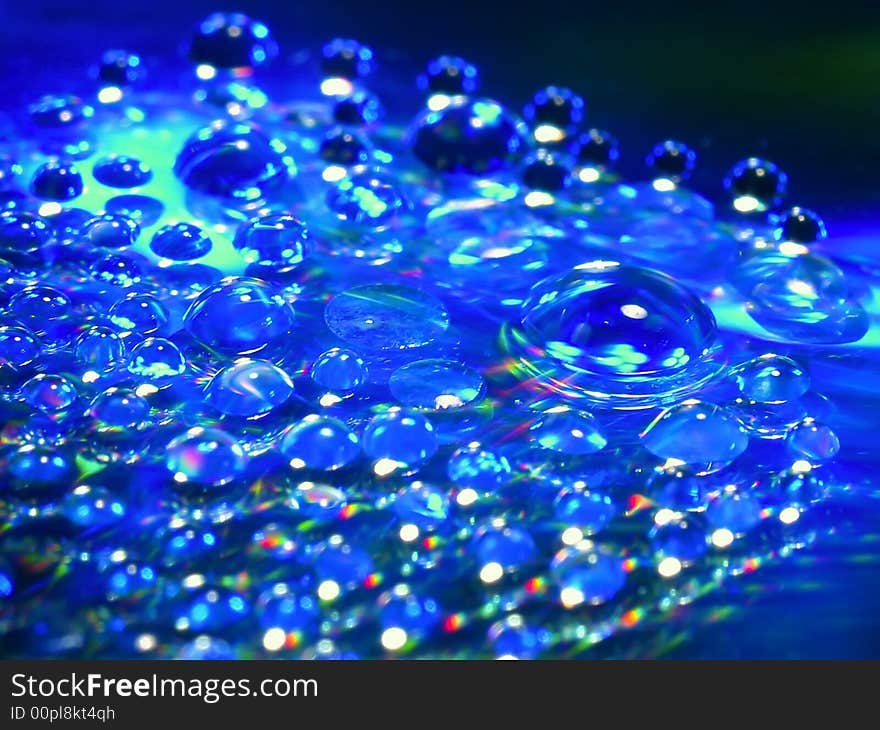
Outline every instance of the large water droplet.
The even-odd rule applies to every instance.
[[[431,457],[436,451],[438,447],[437,437],[431,424],[425,417],[415,413],[408,413],[399,409],[393,409],[386,413],[373,417],[364,429],[362,442],[365,453],[374,460],[388,462],[389,471],[397,467],[406,467],[419,464]]]
[[[297,423],[285,435],[279,447],[293,469],[335,470],[346,466],[360,455],[359,439],[343,422],[335,418],[310,414]]]
[[[93,167],[93,175],[98,182],[109,187],[123,189],[139,187],[149,182],[152,178],[152,172],[149,166],[137,159],[122,155],[111,155],[96,162]]]
[[[556,406],[542,412],[529,428],[530,435],[543,448],[566,454],[589,454],[598,452],[606,446],[608,440],[603,434],[596,418],[589,413],[564,406]]]
[[[208,384],[205,389],[205,399],[222,413],[236,416],[251,417],[266,413],[288,401],[293,393],[293,383],[285,372],[271,363],[263,360],[239,359],[231,366],[218,373]]]
[[[247,463],[247,456],[235,439],[224,431],[213,428],[194,427],[168,442],[165,455],[165,465],[177,485],[192,484],[209,487],[222,486],[234,481],[244,473]]]
[[[765,403],[779,403],[798,399],[808,391],[810,383],[809,375],[794,361],[787,357],[769,353],[737,366],[732,373],[741,392],[750,399]]]
[[[310,370],[310,377],[317,384],[335,393],[352,393],[363,385],[367,378],[367,370],[364,360],[358,355],[352,351],[339,348],[331,348],[317,357]]]
[[[69,201],[83,193],[84,185],[81,174],[73,163],[60,161],[50,161],[39,167],[34,174],[31,185],[31,189],[34,195],[45,200],[58,201]]]

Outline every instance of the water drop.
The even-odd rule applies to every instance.
[[[153,253],[160,257],[174,261],[191,261],[202,257],[209,253],[212,247],[212,241],[198,225],[187,223],[177,223],[164,226],[155,232],[150,243],[150,248]]]
[[[473,442],[456,450],[449,458],[447,465],[447,474],[450,480],[460,488],[473,489],[482,494],[492,494],[512,479],[512,468],[506,456],[493,450],[486,448],[478,442]]]
[[[371,48],[353,39],[335,38],[323,46],[321,54],[321,67],[325,78],[344,79],[352,81],[364,78],[371,74],[375,68],[374,54]]]
[[[194,63],[214,69],[220,69],[248,73],[272,60],[278,54],[278,48],[266,25],[240,13],[216,12],[205,18],[197,27],[191,39],[189,47],[189,58]],[[212,74],[200,72],[200,77],[211,78]]]
[[[169,313],[163,304],[152,295],[137,293],[131,293],[114,303],[110,309],[110,319],[116,327],[127,332],[133,332],[143,335],[150,335],[159,331],[168,323]]]
[[[141,59],[137,54],[120,49],[110,49],[102,53],[99,65],[95,70],[98,80],[104,85],[109,85],[117,87],[124,87],[133,86],[144,78],[145,72]]]
[[[394,224],[410,207],[408,202],[397,184],[389,175],[374,171],[367,171],[344,177],[327,192],[327,205],[339,220],[377,231],[384,231]]]
[[[608,495],[595,491],[572,487],[564,487],[553,501],[554,516],[557,520],[565,525],[579,528],[584,534],[589,535],[599,532],[613,519],[617,516],[619,510]]]
[[[23,327],[2,325],[0,329],[0,368],[4,369],[8,367],[15,369],[30,365],[39,354],[41,350],[41,344],[37,335]]]
[[[531,128],[534,140],[539,144],[550,144],[562,142],[575,133],[585,114],[585,103],[583,98],[569,89],[555,86],[549,86],[538,91],[524,109],[523,116]]]
[[[332,115],[335,122],[342,125],[361,127],[373,124],[382,116],[383,110],[377,97],[373,94],[362,89],[355,89],[350,94],[338,97],[333,106]]]
[[[367,369],[364,360],[354,352],[340,348],[331,348],[317,357],[310,370],[310,377],[318,385],[328,389],[332,392],[345,394],[354,392],[366,382],[367,376]]]
[[[485,382],[480,374],[466,365],[454,361],[438,359],[427,359],[409,363],[394,371],[389,380],[389,387],[394,398],[403,405],[438,410],[461,407],[482,397],[485,389]]]
[[[150,404],[146,399],[138,395],[132,390],[126,388],[112,387],[95,396],[91,402],[86,412],[87,416],[92,419],[92,431],[98,434],[121,437],[133,436],[143,429],[149,418],[150,410]]]
[[[116,286],[128,287],[141,281],[143,272],[137,258],[130,254],[121,254],[109,253],[96,260],[89,268],[89,272],[94,279]]]
[[[108,213],[90,218],[82,225],[81,236],[93,246],[100,248],[106,248],[115,249],[128,247],[135,243],[139,235],[139,226],[129,217],[122,215]]]
[[[222,413],[235,416],[252,417],[263,414],[286,403],[293,394],[293,383],[285,372],[268,361],[243,358],[218,373],[208,384],[205,389],[205,400]]]
[[[106,213],[121,215],[128,217],[145,227],[155,224],[160,218],[164,210],[164,205],[160,200],[146,195],[126,194],[110,198],[105,205]]]
[[[472,95],[479,87],[480,82],[478,70],[475,66],[464,59],[456,56],[443,55],[431,60],[427,65],[424,72],[418,76],[417,81],[418,88],[432,95],[456,96],[461,95]]]
[[[340,420],[330,417],[310,414],[291,427],[285,434],[279,448],[293,469],[336,470],[348,465],[360,456],[360,445],[358,437]]]
[[[5,211],[0,214],[0,256],[15,265],[29,266],[38,263],[40,249],[51,240],[53,232],[48,223],[42,218],[26,212]]]
[[[172,379],[185,372],[186,368],[186,362],[177,345],[167,339],[159,337],[150,337],[135,345],[131,352],[128,367],[129,372],[144,379],[148,382],[158,385],[168,385]]]
[[[105,488],[80,484],[75,487],[61,500],[60,511],[69,521],[83,528],[105,528],[118,523],[126,517],[126,507],[125,502]]]
[[[82,194],[84,187],[83,178],[73,163],[61,161],[50,161],[40,166],[35,172],[31,184],[31,190],[34,195],[45,200],[58,201],[67,201],[75,198]]]
[[[361,584],[373,573],[374,567],[372,558],[363,550],[345,543],[339,543],[332,541],[323,545],[316,557],[314,565],[315,573],[320,582],[332,581],[339,588],[350,590]]]
[[[319,157],[327,163],[348,167],[356,165],[363,165],[369,162],[371,155],[367,142],[354,131],[342,129],[336,129],[327,133],[321,142],[319,149]]]
[[[236,232],[233,243],[246,263],[260,265],[281,274],[292,270],[304,261],[311,251],[311,243],[308,229],[302,221],[289,214],[275,214],[252,219],[241,225]]]
[[[392,504],[392,509],[402,524],[413,524],[421,530],[428,532],[438,529],[449,519],[450,511],[450,504],[448,495],[441,488],[419,481],[410,484],[396,495]]]
[[[98,182],[106,186],[119,189],[135,188],[147,184],[152,178],[153,174],[148,165],[135,158],[123,155],[112,155],[97,161],[93,167],[93,175]]]
[[[813,211],[799,206],[795,206],[784,212],[773,217],[773,221],[775,226],[773,231],[774,237],[777,241],[801,244],[809,244],[822,241],[827,238],[827,232],[825,224],[821,217]]]
[[[37,335],[44,337],[49,332],[54,330],[53,325],[64,321],[70,314],[72,307],[70,298],[63,292],[52,287],[36,285],[24,288],[14,294],[9,303],[9,310],[19,321],[32,329]]]
[[[602,450],[607,444],[607,438],[603,435],[599,423],[592,414],[564,406],[558,406],[547,409],[539,415],[529,428],[530,436],[543,448],[566,454],[591,454]]]
[[[697,156],[696,152],[685,144],[672,140],[666,140],[657,144],[646,158],[646,164],[651,170],[655,177],[668,180],[676,184],[688,179],[692,174],[696,166]]]
[[[501,577],[501,573],[495,574],[495,571],[487,571],[485,566],[498,565],[503,573],[512,573],[535,560],[538,555],[537,547],[531,535],[523,529],[506,525],[489,524],[478,529],[474,537],[473,553],[481,572],[484,582],[493,582]]]
[[[733,209],[741,213],[761,213],[779,207],[787,188],[787,175],[773,163],[759,158],[752,157],[741,161],[734,165],[725,178],[724,183],[725,189],[731,197]]]
[[[626,575],[622,559],[609,551],[585,540],[573,546],[562,549],[555,556],[551,564],[551,575],[559,590],[560,599],[564,606],[572,607],[582,604],[598,605],[606,602],[619,593],[626,583]]]
[[[812,465],[818,465],[831,459],[839,452],[840,444],[837,434],[828,426],[808,418],[791,430],[787,438],[786,445],[789,451],[797,457],[808,460]]]
[[[399,409],[392,409],[386,413],[375,416],[368,422],[363,433],[362,443],[365,453],[373,459],[393,462],[404,467],[418,465],[432,456],[438,448],[438,442],[432,425],[426,418],[416,413],[409,413]]]
[[[235,439],[224,431],[214,428],[194,427],[168,442],[165,453],[165,465],[177,485],[194,485],[208,487],[222,486],[230,483],[242,476],[247,464],[247,456]]]
[[[619,143],[616,137],[603,130],[593,128],[583,133],[575,140],[572,153],[578,165],[587,168],[603,171],[613,167],[619,158]],[[592,182],[588,178],[585,182]]]
[[[779,403],[798,399],[808,391],[810,384],[810,378],[800,365],[788,357],[768,353],[733,368],[732,373],[741,392],[747,397],[756,401],[766,403]]]
[[[277,583],[261,593],[257,600],[257,616],[261,627],[268,632],[263,636],[268,637],[270,631],[281,631],[283,646],[290,648],[297,646],[307,638],[312,638],[319,625],[319,608],[316,599],[309,595],[302,595],[298,586],[286,583]]]

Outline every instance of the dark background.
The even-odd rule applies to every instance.
[[[194,24],[213,9],[242,10],[268,23],[281,45],[283,57],[303,48],[315,50],[332,36],[353,37],[373,45],[384,68],[412,75],[433,55],[459,53],[481,68],[484,92],[519,108],[538,87],[551,83],[572,87],[587,97],[589,124],[608,128],[622,140],[624,173],[639,176],[646,149],[663,137],[675,137],[697,148],[702,160],[693,186],[710,197],[717,196],[723,174],[732,162],[754,153],[771,158],[791,174],[791,202],[813,207],[826,217],[832,235],[852,229],[880,230],[876,171],[880,157],[878,82],[880,75],[880,3],[797,4],[773,2],[695,3],[610,0],[566,4],[552,0],[507,3],[476,0],[317,0],[310,2],[239,0],[225,6],[215,0],[24,0],[0,2],[0,112],[10,114],[45,92],[58,92],[59,69],[68,80],[74,68],[83,68],[83,91],[89,91],[85,69],[105,48],[121,46],[148,56],[173,58]],[[745,611],[668,642],[668,656],[737,657],[880,657],[880,594],[877,547],[864,549],[842,542],[806,552],[791,564],[763,569],[739,586]]]

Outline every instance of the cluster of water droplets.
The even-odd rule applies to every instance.
[[[752,157],[733,166],[724,183],[730,197],[717,207],[686,186],[698,154],[679,140],[663,140],[647,154],[648,180],[622,182],[615,171],[621,144],[606,130],[589,127],[587,102],[573,90],[548,85],[518,111],[484,95],[475,65],[455,56],[433,58],[413,81],[412,122],[385,121],[374,50],[351,39],[334,39],[301,64],[309,89],[268,93],[256,84],[279,54],[268,26],[240,14],[216,13],[198,25],[185,48],[196,78],[182,88],[144,90],[145,62],[129,50],[109,49],[93,65],[94,97],[44,96],[21,113],[22,140],[5,143],[0,158],[0,507],[0,626],[14,655],[204,657],[553,656],[589,648],[805,543],[817,505],[834,493],[839,413],[811,382],[810,369],[844,368],[842,350],[812,352],[803,345],[843,345],[864,338],[870,326],[865,283],[832,255],[823,219],[805,207],[782,208],[788,178],[772,163]]]

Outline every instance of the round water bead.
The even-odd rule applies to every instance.
[[[531,535],[523,529],[493,522],[478,529],[474,538],[473,551],[480,573],[481,580],[486,583],[492,583],[501,578],[504,573],[512,573],[536,560],[538,556],[538,549]]]
[[[760,522],[762,507],[760,500],[751,493],[744,491],[734,491],[724,493],[707,504],[705,515],[709,524],[720,529],[725,528],[736,534],[745,533]]]
[[[539,149],[524,160],[522,169],[521,178],[525,187],[535,190],[546,192],[557,192],[569,186],[571,182],[571,164],[565,157],[552,153],[545,149]]]
[[[294,310],[277,289],[268,283],[259,279],[240,277],[228,277],[204,290],[189,307],[184,316],[184,326],[191,336],[205,348],[229,355],[247,355],[261,351],[272,343],[289,334],[294,324]]]
[[[438,487],[421,481],[411,483],[396,495],[391,505],[392,510],[403,525],[414,525],[421,531],[431,532],[443,526],[450,517],[450,501],[447,493]]]
[[[153,173],[148,165],[135,158],[123,155],[112,155],[98,160],[93,167],[93,175],[98,182],[106,186],[120,189],[135,188],[146,184],[152,179]]]
[[[384,630],[381,636],[381,643],[387,649],[392,651],[405,648],[412,642],[424,639],[438,626],[441,617],[439,604],[432,598],[416,596],[407,585],[399,584],[391,590],[384,593],[378,599],[380,625]]]
[[[149,419],[151,407],[148,401],[129,388],[111,387],[96,395],[92,400],[85,415],[93,420],[91,432],[107,436],[125,437],[134,435],[143,429]]]
[[[142,335],[150,335],[159,331],[168,323],[169,313],[163,304],[151,294],[131,293],[114,303],[110,309],[110,320],[118,328],[127,332],[135,332]]]
[[[94,108],[84,103],[82,99],[74,95],[47,95],[42,97],[27,108],[31,119],[37,125],[44,128],[61,129],[78,125],[94,115]]]
[[[53,201],[67,201],[75,198],[82,194],[84,187],[83,179],[77,168],[72,162],[55,160],[42,164],[35,172],[31,184],[31,190],[34,195],[40,198]]]
[[[827,230],[823,219],[813,211],[799,206],[795,206],[784,212],[773,217],[774,228],[773,232],[775,240],[785,242],[792,242],[800,244],[809,244],[821,241],[827,238]]]
[[[398,408],[394,408],[385,413],[374,416],[367,424],[363,431],[362,444],[365,453],[374,460],[384,462],[393,462],[388,466],[399,465],[404,467],[417,465],[428,459],[437,451],[438,443],[432,424],[424,417],[416,413],[409,413]]]
[[[679,518],[674,518],[655,526],[650,532],[649,537],[659,563],[668,558],[673,558],[685,566],[692,564],[702,556],[708,549],[707,535],[704,526],[698,522],[695,515]]]
[[[530,436],[543,448],[566,454],[591,454],[602,450],[607,444],[607,439],[603,434],[597,420],[592,414],[565,406],[556,406],[543,411],[529,427]]]
[[[817,465],[832,459],[838,452],[840,448],[840,442],[835,432],[827,425],[817,422],[811,418],[807,418],[790,431],[787,438],[786,445],[789,451],[796,456],[807,460],[813,465]]]
[[[131,246],[136,242],[140,232],[138,224],[127,216],[109,213],[89,218],[81,227],[81,236],[95,247],[116,249]]]
[[[165,453],[165,465],[177,485],[194,485],[206,487],[222,486],[233,482],[244,474],[247,464],[247,455],[235,439],[224,431],[214,428],[194,427],[168,442]]]
[[[134,85],[145,77],[145,71],[139,55],[120,49],[110,49],[102,53],[98,66],[95,70],[98,80],[104,85],[109,85],[119,87],[125,87]]]
[[[579,528],[585,534],[590,535],[599,532],[612,520],[618,515],[619,510],[609,496],[600,492],[576,487],[564,487],[555,498],[553,504],[554,515],[557,520],[565,525]]]
[[[374,571],[373,560],[366,551],[334,539],[332,539],[322,545],[317,553],[314,563],[315,574],[319,581],[318,595],[322,598],[326,595],[335,596],[340,589],[351,590],[366,581]]]
[[[559,590],[559,598],[564,607],[569,608],[583,604],[599,605],[611,600],[626,584],[626,574],[622,559],[610,551],[587,540],[583,540],[575,545],[560,550],[554,557],[550,567],[552,577]]]
[[[506,344],[519,354],[518,364],[548,388],[613,405],[667,399],[675,394],[691,391],[718,371],[712,357],[716,341],[716,325],[712,313],[698,297],[667,276],[651,270],[604,261],[584,263],[567,274],[546,279],[535,286],[521,307],[520,327],[511,330]]]
[[[744,452],[748,445],[748,435],[733,414],[718,405],[693,400],[688,400],[679,405],[663,410],[640,435],[642,444],[645,448],[659,458],[688,467],[698,473],[709,473],[725,467]]]
[[[76,473],[75,455],[66,449],[49,446],[29,444],[19,447],[7,458],[6,471],[16,483],[16,491],[26,498],[32,497],[40,501],[59,488],[65,488],[74,480]]]
[[[212,247],[212,241],[199,226],[189,223],[177,223],[163,226],[155,232],[150,243],[150,248],[153,253],[160,257],[174,261],[191,261],[202,257],[209,253]]]
[[[810,377],[797,362],[787,357],[768,353],[740,365],[733,369],[732,373],[741,392],[750,399],[764,403],[779,403],[798,399],[808,391],[810,384]]]
[[[793,400],[781,402],[767,403],[741,397],[736,399],[728,407],[740,422],[750,435],[769,440],[784,438],[793,427],[808,415],[806,408],[800,400]]]
[[[44,219],[26,212],[6,211],[0,214],[0,257],[15,265],[29,266],[39,262],[40,249],[51,241],[53,234],[52,228]]]
[[[249,220],[241,225],[236,232],[233,243],[246,263],[259,265],[281,273],[288,272],[302,263],[311,250],[311,240],[305,223],[289,214],[273,214]]]
[[[205,400],[222,413],[233,416],[252,417],[267,413],[287,402],[293,394],[294,386],[288,374],[268,361],[243,358],[216,374],[205,388]]]
[[[162,564],[168,567],[191,564],[198,561],[214,552],[220,543],[217,536],[211,529],[198,525],[191,525],[177,518],[173,518],[167,533],[163,534],[162,551]]]
[[[266,25],[240,13],[215,12],[205,18],[197,27],[191,39],[189,47],[189,59],[195,63],[215,69],[234,70],[244,73],[248,73],[272,60],[278,54],[278,47]],[[210,78],[214,75],[208,71],[198,71],[201,78]]]
[[[724,179],[724,187],[731,197],[733,209],[741,213],[761,213],[779,207],[787,188],[787,175],[773,163],[760,158],[750,157],[735,164]]]
[[[410,205],[396,181],[388,174],[371,170],[344,177],[334,186],[328,190],[326,200],[328,207],[339,220],[379,231],[386,230],[410,209]]]
[[[264,647],[273,651],[282,648],[293,648],[299,646],[308,638],[312,638],[318,628],[320,615],[318,603],[312,595],[302,594],[300,586],[289,583],[276,583],[261,593],[257,601],[256,613],[260,625],[265,631],[263,638]]]
[[[105,528],[118,523],[126,517],[126,503],[106,488],[90,486],[86,484],[80,484],[75,487],[60,501],[60,511],[69,521],[83,528]]]
[[[350,289],[332,298],[325,308],[325,320],[330,330],[344,341],[361,350],[369,351],[404,350],[420,347],[435,341],[443,335],[449,325],[448,313],[440,301],[428,293],[405,286],[392,284],[369,284]]]
[[[25,367],[31,364],[41,351],[41,344],[38,336],[26,328],[17,326],[5,326],[0,326],[0,368],[4,369],[8,367],[16,368]]]
[[[129,287],[141,280],[143,273],[138,261],[132,255],[108,253],[93,263],[89,268],[90,275],[100,281],[120,287]]]
[[[616,137],[603,130],[593,128],[579,135],[573,144],[572,153],[578,165],[600,170],[604,170],[613,166],[619,158],[619,142]]]
[[[335,129],[327,133],[321,142],[319,149],[319,157],[326,162],[347,167],[366,164],[371,160],[371,154],[367,142],[354,131],[343,129]]]
[[[539,144],[549,144],[561,142],[574,134],[583,119],[585,111],[585,103],[582,97],[569,89],[555,86],[549,86],[538,91],[524,109],[524,118],[531,128],[534,140]]]
[[[321,68],[325,78],[339,78],[353,81],[364,78],[372,73],[375,65],[373,52],[371,48],[353,39],[335,38],[324,45],[321,54]]]
[[[20,390],[20,395],[24,401],[34,409],[47,414],[51,414],[66,410],[75,402],[78,396],[75,385],[67,378],[61,375],[42,373],[36,375],[25,383]]]
[[[332,417],[310,414],[291,427],[285,434],[279,447],[293,469],[335,470],[348,465],[360,455],[360,443],[358,437],[341,421]]]
[[[667,179],[676,184],[688,179],[692,174],[696,166],[697,156],[696,152],[685,144],[672,140],[664,140],[656,145],[648,155],[645,162],[656,178]]]
[[[186,361],[177,345],[168,339],[157,337],[149,337],[136,345],[132,349],[128,366],[128,371],[134,375],[141,377],[152,383],[164,383],[184,373],[186,369]]]
[[[389,380],[389,387],[394,398],[403,405],[438,410],[457,408],[477,400],[482,397],[485,391],[485,382],[480,374],[468,366],[455,361],[439,359],[427,359],[412,362],[402,366],[392,373]]]
[[[436,170],[447,173],[487,176],[505,168],[518,157],[524,146],[525,129],[523,123],[497,102],[489,99],[456,96],[447,99],[434,110],[429,109],[416,119],[413,125],[412,144],[414,153],[423,163]]]
[[[324,523],[336,521],[348,503],[346,495],[341,489],[325,484],[318,484],[305,480],[288,493],[287,506],[294,510],[304,519],[320,523]]]
[[[62,320],[70,314],[72,307],[70,298],[63,292],[52,287],[36,285],[24,288],[14,294],[9,301],[8,311],[21,322],[29,327],[40,336],[44,336],[51,327],[51,323]]]
[[[433,95],[455,96],[460,95],[472,95],[479,87],[480,81],[477,67],[460,57],[446,55],[442,55],[429,61],[423,73],[417,77],[417,87]]]
[[[478,442],[472,442],[458,449],[450,456],[447,465],[447,474],[450,480],[460,488],[473,489],[480,493],[486,494],[494,492],[509,482],[512,478],[512,468],[507,458],[502,454],[486,448]]]
[[[383,112],[380,102],[375,95],[362,89],[355,89],[352,93],[337,98],[333,106],[332,115],[335,122],[339,124],[353,126],[364,126],[372,124],[378,120]]]
[[[121,215],[128,217],[145,227],[157,223],[164,212],[164,204],[159,200],[150,196],[135,194],[125,194],[110,198],[105,205],[106,213]]]
[[[352,351],[340,348],[331,348],[317,357],[310,370],[310,377],[315,383],[336,393],[351,393],[361,387],[367,380],[367,369],[364,360],[358,355]]]
[[[278,140],[268,138],[255,127],[242,123],[217,121],[195,133],[187,139],[174,164],[174,172],[188,188],[204,194],[241,202],[260,199],[266,191],[278,187],[287,180],[293,167],[293,161],[286,153],[286,147]]]

